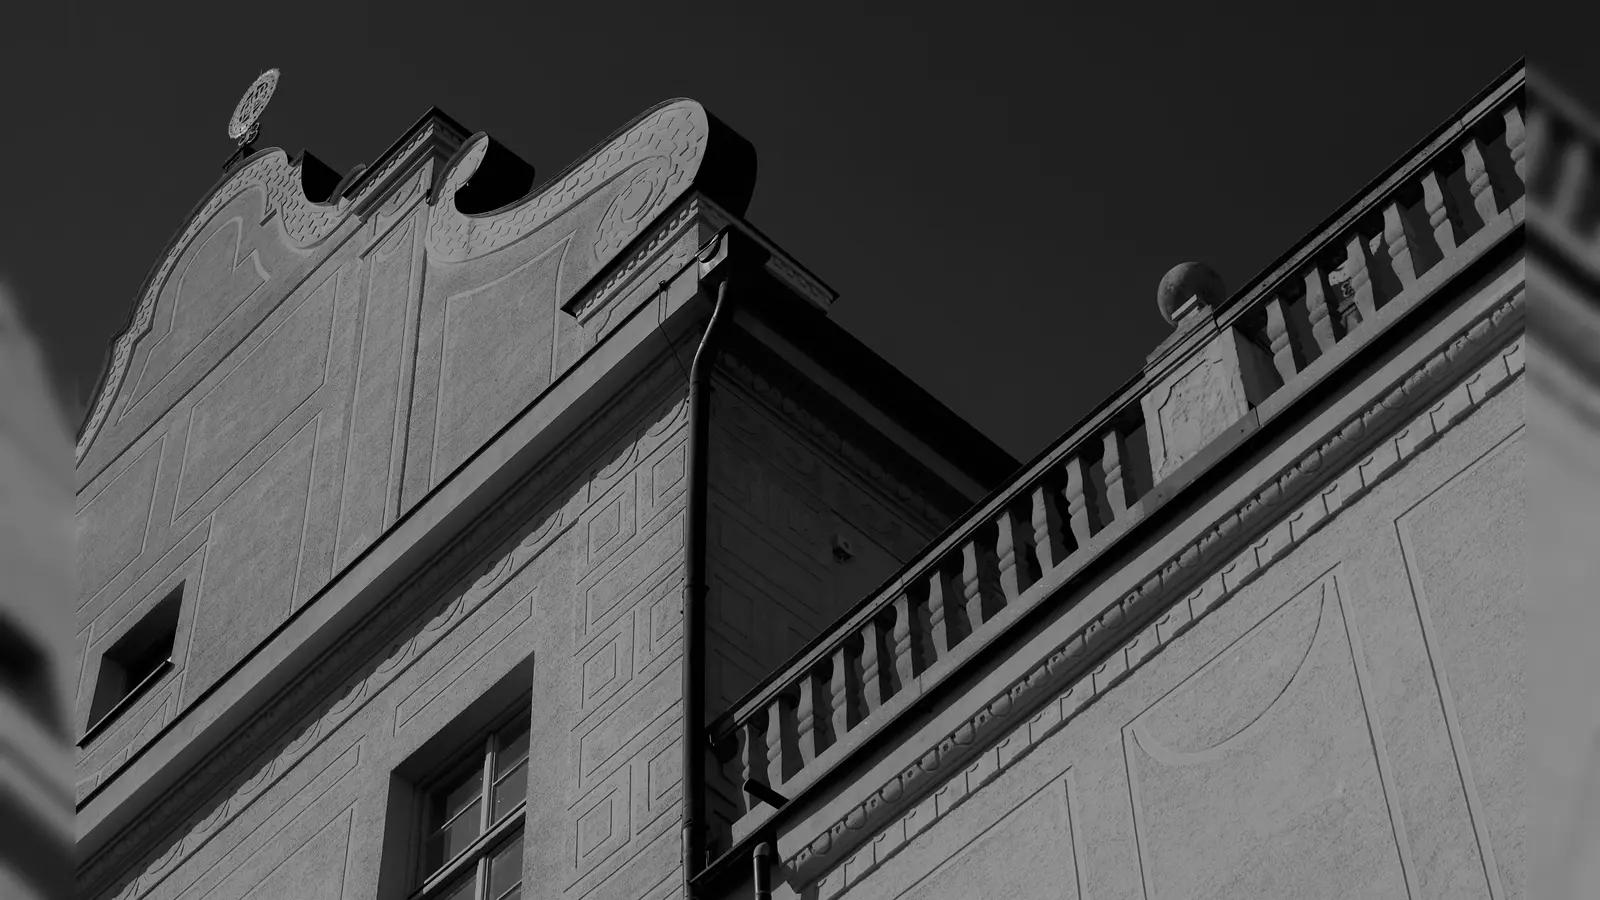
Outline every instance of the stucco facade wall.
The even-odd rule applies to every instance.
[[[727,358],[714,383],[709,446],[706,653],[706,720],[714,720],[853,606],[867,597],[938,533],[949,517],[895,476],[902,459],[847,459],[840,451],[837,429],[845,425],[783,385],[784,375],[762,366],[749,347]],[[712,824],[711,841],[719,849],[744,802],[737,786],[708,755],[708,815]]]
[[[645,303],[691,260],[704,238],[692,181],[711,126],[696,103],[668,104],[615,137],[609,153],[586,162],[570,178],[507,210],[472,219],[455,209],[455,197],[482,160],[482,141],[444,165],[461,136],[434,120],[384,163],[371,192],[317,205],[301,194],[297,171],[278,150],[253,156],[200,210],[158,270],[100,398],[79,462],[78,522],[81,539],[76,736],[88,731],[100,659],[132,626],[181,586],[182,599],[172,671],[85,743],[79,752],[76,795],[81,804],[190,710],[494,437]]]
[[[1199,611],[1174,611],[1129,645],[1129,674],[1042,741],[1029,736],[1083,702],[1068,692],[1056,710],[1037,715],[822,880],[817,898],[1051,897],[1525,897],[1523,637],[1525,393],[1519,339],[1450,395],[1500,390],[1398,469],[1152,655],[1133,651]],[[1359,490],[1364,467],[1384,464],[1370,457],[1332,481],[1326,491]],[[1430,434],[1456,401],[1445,399],[1419,427]]]
[[[707,658],[708,717],[713,719],[913,557],[949,520],[921,497],[910,495],[893,474],[896,460],[875,460],[876,475],[824,445],[805,425],[826,420],[826,411],[810,409],[764,379],[765,396],[753,384],[759,376],[744,368],[744,374],[716,380],[710,449],[708,565],[709,584]]]
[[[426,744],[437,745],[465,709],[493,686],[513,680],[524,703],[531,685],[533,722],[525,871],[527,881],[569,896],[650,896],[658,884],[677,884],[678,842],[683,490],[686,417],[684,388],[677,367],[664,359],[495,512],[465,535],[477,558],[434,589],[408,588],[307,677],[325,680],[341,665],[349,670],[331,689],[294,693],[271,708],[232,748],[258,736],[267,740],[266,752],[233,760],[225,788],[200,799],[185,825],[143,859],[126,861],[98,895],[122,897],[404,897],[414,889],[405,783],[393,776]]]

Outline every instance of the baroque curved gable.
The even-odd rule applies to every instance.
[[[737,213],[747,205],[754,180],[754,149],[692,100],[673,100],[648,110],[561,174],[517,202],[487,215],[467,215],[456,209],[456,194],[473,179],[488,147],[489,137],[480,133],[459,150],[432,191],[426,246],[431,263],[462,263],[492,254],[543,230],[562,215],[608,191],[613,194],[593,230],[586,260],[574,260],[573,274],[585,279],[598,271],[693,187]],[[297,256],[320,251],[348,218],[367,219],[391,183],[391,170],[405,164],[430,134],[422,129],[404,146],[389,151],[374,171],[362,174],[359,189],[324,204],[309,200],[303,187],[302,163],[273,148],[252,155],[215,188],[168,247],[145,286],[128,326],[114,338],[102,380],[77,442],[76,457],[81,464],[118,402],[135,389],[129,377],[136,355],[158,321],[157,308],[189,260],[205,250],[226,215],[245,194],[254,191],[263,199],[258,224],[265,227],[273,223],[285,248]]]
[[[291,161],[283,150],[273,148],[255,154],[225,180],[206,199],[172,243],[147,283],[128,326],[114,338],[105,374],[90,413],[83,426],[76,447],[76,459],[81,461],[107,418],[125,380],[135,345],[148,333],[155,318],[157,300],[178,266],[217,215],[248,190],[259,190],[265,194],[262,222],[276,217],[288,244],[298,249],[311,249],[327,239],[356,204],[356,198],[344,198],[330,204],[318,204],[307,198],[302,187],[300,160]]]

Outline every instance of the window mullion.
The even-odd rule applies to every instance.
[[[483,776],[480,805],[480,834],[486,833],[492,823],[491,799],[493,787],[495,734],[491,734],[487,740],[484,753]]]

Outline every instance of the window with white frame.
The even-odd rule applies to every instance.
[[[432,900],[520,900],[522,893],[523,841],[526,800],[530,722],[525,716],[494,730],[436,778],[423,785],[419,896]]]

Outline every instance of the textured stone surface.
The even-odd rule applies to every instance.
[[[360,192],[331,205],[310,204],[299,192],[298,172],[277,150],[258,154],[236,171],[204,205],[162,263],[125,337],[80,451],[80,528],[88,548],[80,564],[79,641],[84,644],[157,601],[151,582],[200,549],[199,563],[182,575],[185,605],[197,609],[193,639],[180,644],[172,673],[131,714],[143,720],[156,709],[161,720],[137,739],[157,735],[331,582],[419,500],[533,402],[614,324],[611,307],[637,308],[656,287],[637,280],[687,262],[680,238],[696,229],[678,208],[696,186],[700,162],[715,143],[743,147],[737,136],[720,132],[697,104],[683,100],[647,114],[572,177],[488,217],[465,216],[454,209],[454,195],[477,168],[469,153],[445,173],[436,119],[387,161]],[[92,794],[139,750],[127,729],[113,727],[84,748],[78,784]],[[589,282],[633,249],[633,238],[665,225],[581,322],[562,308],[591,288]],[[421,189],[438,173],[447,189],[430,198]],[[162,707],[167,684],[182,682],[181,697]],[[736,184],[738,171],[713,178]],[[87,727],[81,703],[76,731]],[[83,680],[92,688],[95,660]]]
[[[973,837],[1005,828],[1025,798],[1073,779],[1072,828],[1057,828],[1058,853],[1072,852],[1077,882],[1054,876],[1056,895],[1170,897],[1297,896],[1526,897],[1523,806],[1509,792],[1520,791],[1525,736],[1519,699],[1525,610],[1518,598],[1523,574],[1523,391],[1519,378],[1410,460],[1391,459],[1386,479],[1275,560],[1265,555],[1237,590],[1227,589],[1230,565],[1219,573],[1215,595],[1205,589],[1127,643],[1118,665],[1093,672],[1092,703],[1073,689],[980,755],[976,762],[827,873],[817,885],[817,896],[916,896],[931,872],[945,872],[972,853]],[[1043,868],[1020,850],[989,864],[1003,870]],[[1379,451],[1333,482],[1365,477],[1384,456]],[[1006,886],[1027,896],[1030,889],[1019,875]],[[1297,516],[1282,524],[1287,542]]]
[[[1221,277],[1206,265],[1196,262],[1185,262],[1174,267],[1164,275],[1157,288],[1157,306],[1167,323],[1174,323],[1179,310],[1183,308],[1185,316],[1192,313],[1213,310],[1228,298]],[[1187,306],[1192,302],[1194,307]]]
[[[793,414],[774,408],[732,379],[718,380],[712,442],[712,493],[710,518],[708,680],[708,716],[714,718],[756,684],[776,662],[784,660],[889,577],[944,524],[888,492],[882,482],[830,452],[793,424]],[[836,538],[849,543],[848,555],[835,555]]]
[[[1266,375],[1271,369],[1270,357],[1235,329],[1227,326],[1203,348],[1168,374],[1158,386],[1141,398],[1150,448],[1150,461],[1155,480],[1161,480],[1227,430],[1269,393]]]
[[[149,759],[222,716],[244,690],[235,731],[172,767],[167,796],[131,795],[127,831],[102,842],[78,867],[81,894],[105,898],[411,897],[417,885],[411,840],[419,787],[472,731],[516,703],[533,717],[524,840],[526,895],[661,900],[681,891],[682,667],[688,420],[685,368],[709,300],[693,257],[709,230],[695,180],[717,128],[697,105],[681,100],[650,111],[539,192],[483,217],[453,207],[485,156],[481,137],[452,160],[421,152],[375,194],[325,207],[297,200],[279,157],[262,155],[192,223],[159,270],[81,461],[80,522],[96,544],[79,601],[79,644],[90,661],[179,583],[186,593],[175,667],[80,752],[78,796],[87,806],[152,776]],[[992,653],[972,696],[927,697],[984,706],[952,730],[932,708],[873,752],[924,752],[892,781],[837,779],[805,814],[819,831],[781,836],[786,896],[833,897],[1525,897],[1521,702],[1523,556],[1521,298],[1486,291],[1451,308],[1463,328],[1398,351],[1396,383],[1357,385],[1371,402],[1312,435],[1304,456],[1238,472],[1243,507],[1215,508],[1221,493],[1183,499],[1220,517],[1159,523],[1033,617],[1027,646],[1058,646],[1007,688],[1021,661]],[[946,525],[915,451],[898,449],[803,367],[808,348],[744,330],[714,378],[709,487],[708,713],[714,716],[893,573]],[[1144,398],[1155,475],[1170,475],[1262,402],[1272,363],[1254,338],[1225,323]],[[1010,579],[1001,599],[996,546],[961,551],[971,596],[1020,601],[1026,534],[1009,518],[1000,524]],[[315,654],[291,655],[327,595],[360,577],[380,586]],[[713,850],[724,851],[740,793],[720,769],[708,787]],[[628,375],[562,394],[594,360],[621,360]],[[398,531],[437,515],[412,557],[382,558]],[[1092,638],[1095,663],[1033,697],[1034,674],[1076,664]],[[543,445],[505,439],[567,414]],[[838,733],[856,709],[832,708],[808,725]],[[866,671],[810,682],[824,701]],[[268,675],[237,688],[251,665]],[[1148,512],[1126,495],[1128,519]]]
[[[471,699],[531,657],[536,769],[530,795],[565,799],[530,810],[529,833],[567,834],[565,840],[529,842],[529,872],[577,887],[604,883],[670,828],[677,801],[676,705],[681,559],[681,493],[657,490],[658,463],[683,450],[682,396],[663,392],[672,370],[658,368],[654,382],[553,463],[557,472],[508,500],[516,513],[498,538],[478,537],[474,552],[486,557],[434,600],[368,637],[368,657],[353,660],[343,688],[310,700],[267,755],[243,761],[227,787],[132,871],[132,881],[114,880],[115,896],[247,896],[344,896],[340,884],[376,884],[383,807],[392,771],[425,741],[446,730]],[[584,524],[618,486],[650,496],[627,540],[591,567]],[[619,627],[591,630],[580,601],[588,584],[610,580],[618,595],[599,624]],[[593,658],[600,647],[613,650],[607,684],[592,685],[596,665],[573,665],[569,660]],[[668,875],[676,857],[649,876],[656,882]]]

